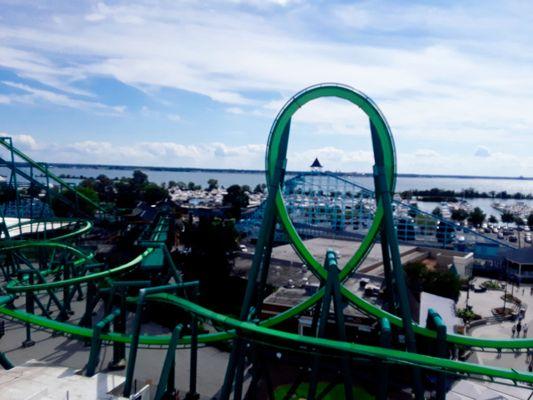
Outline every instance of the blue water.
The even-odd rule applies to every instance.
[[[520,192],[533,194],[533,181],[528,180],[498,179],[478,179],[442,178],[398,177],[396,189],[399,192],[411,189],[425,189],[438,188],[459,191],[463,189],[473,188],[480,192],[488,192],[493,191],[497,192],[506,191],[510,193]],[[177,172],[144,170],[151,180],[158,183],[166,182],[170,180],[187,182],[191,181],[205,187],[208,180],[212,178],[217,179],[220,185],[227,187],[233,184],[248,185],[253,189],[257,184],[265,182],[264,174],[260,173],[201,172]],[[54,172],[58,174],[82,175],[87,176],[96,176],[102,173],[112,177],[131,176],[132,171],[108,169],[92,169],[82,168],[70,169],[54,168]],[[491,207],[493,199],[472,199],[468,201],[474,207],[479,207],[488,215],[499,215],[497,211]],[[374,189],[373,177],[348,177],[353,181],[364,187]],[[420,209],[430,212],[440,203],[424,202],[419,202]],[[533,200],[525,201],[533,208]],[[513,203],[511,199],[506,203]],[[288,174],[287,179],[292,175]]]
[[[520,192],[527,194],[533,194],[533,180],[478,178],[474,179],[444,178],[398,177],[396,190],[400,192],[411,189],[424,189],[439,188],[459,191],[463,189],[472,188],[480,192],[503,191],[510,193]],[[148,175],[150,180],[158,183],[167,182],[171,180],[180,181],[187,183],[191,181],[205,187],[208,180],[212,178],[217,179],[220,185],[227,187],[233,184],[248,185],[252,187],[266,181],[263,173],[202,172],[164,171],[145,170],[141,169]],[[63,174],[92,177],[104,174],[111,178],[117,177],[130,176],[133,171],[107,168],[68,168],[50,167],[51,171],[58,175]],[[373,177],[350,177],[349,179],[367,188],[373,189]],[[74,184],[78,180],[72,180]],[[288,174],[288,178],[292,175]]]
[[[504,179],[478,178],[474,179],[446,178],[398,177],[396,191],[400,192],[411,189],[425,189],[438,188],[459,191],[463,189],[472,188],[480,192],[488,192],[493,191],[497,192],[506,191],[510,193],[520,192],[526,194],[533,194],[533,180]],[[251,172],[247,173],[190,171],[157,171],[139,168],[147,174],[150,180],[160,184],[171,180],[196,183],[205,187],[209,178],[217,179],[221,186],[227,187],[233,184],[248,185],[253,188],[258,184],[266,182],[263,173]],[[51,171],[57,175],[64,175],[94,177],[103,174],[111,178],[131,177],[133,170],[116,169],[107,167],[95,168],[80,167],[76,168],[50,167]],[[492,199],[473,199],[468,201],[474,206],[482,208],[487,215],[493,214],[497,215],[497,211],[491,208]],[[373,189],[373,177],[348,177],[353,181],[366,188]],[[422,210],[430,211],[440,204],[429,202],[419,202],[419,206]],[[79,179],[65,179],[72,184],[79,183]],[[2,167],[0,174],[8,176],[8,171]],[[525,201],[533,207],[533,201]],[[507,204],[515,201],[508,199]],[[288,173],[287,178],[292,176]]]

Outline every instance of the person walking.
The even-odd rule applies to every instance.
[[[519,321],[516,326],[517,338],[520,337],[520,333],[522,329],[522,325],[520,321]]]
[[[528,329],[528,324],[526,323],[524,323],[523,330],[523,337],[525,338],[527,337]]]
[[[514,324],[512,327],[512,337],[514,338],[516,330],[516,326]]]

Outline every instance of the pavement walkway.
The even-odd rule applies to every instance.
[[[504,351],[500,354],[496,351],[478,351],[473,353],[471,360],[478,363],[500,367],[513,368],[520,370],[527,370],[530,362],[525,351]],[[491,310],[496,307],[503,307],[503,301],[500,297],[504,294],[504,290],[488,290],[482,293],[476,293],[471,290],[469,296],[468,303],[473,307],[473,311],[485,318],[493,316]],[[511,293],[522,301],[522,307],[526,308],[525,318],[522,323],[527,323],[529,327],[527,337],[533,337],[533,294],[531,294],[531,284],[519,286],[508,284],[506,292]],[[489,338],[512,338],[512,326],[517,322],[505,321],[499,323],[483,325],[478,327],[472,328],[469,333],[471,336]],[[457,304],[458,309],[466,306],[466,292],[461,292],[460,298]],[[488,279],[480,278],[476,278],[474,282],[476,286]],[[522,331],[520,338],[525,337]]]

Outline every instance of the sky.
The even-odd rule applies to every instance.
[[[13,137],[15,145],[39,161],[183,167],[262,169],[269,131],[276,114],[290,97],[307,86],[323,82],[337,82],[349,85],[370,96],[383,112],[391,128],[396,146],[398,173],[417,173],[510,176],[533,176],[533,2],[523,1],[349,1],[264,0],[190,1],[113,1],[105,2],[0,0],[0,134]],[[317,156],[328,170],[371,172],[373,158],[367,119],[361,110],[341,100],[319,99],[301,108],[293,119],[287,168],[305,170]]]

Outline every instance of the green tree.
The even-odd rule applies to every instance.
[[[251,193],[251,189],[250,186],[245,184],[246,185],[242,185],[242,191],[244,192]]]
[[[418,213],[419,207],[417,206],[419,205],[415,203],[409,207],[408,214],[410,217],[415,218]]]
[[[187,190],[193,191],[194,189],[195,191],[196,186],[194,182],[190,181],[187,185]]]
[[[480,226],[484,221],[486,217],[486,215],[479,207],[475,207],[473,211],[469,214],[468,219],[468,220],[472,225],[476,226]]]
[[[133,173],[133,177],[132,182],[135,186],[140,187],[148,183],[148,175],[143,172],[140,170],[135,170]]]
[[[528,217],[527,218],[527,224],[531,229],[533,226],[533,213],[530,213]]]
[[[150,204],[154,204],[160,201],[164,200],[168,198],[168,191],[164,188],[154,183],[148,183],[143,186],[141,193],[141,199]]]
[[[40,186],[33,183],[31,183],[27,190],[27,194],[31,197],[33,198],[37,198],[41,192],[42,190]]]
[[[0,185],[0,203],[3,203],[15,200],[16,198],[16,190],[5,182],[1,182]]]
[[[525,225],[524,219],[523,218],[519,216],[515,216],[515,220],[514,221],[517,226],[521,226]]]
[[[184,253],[182,263],[186,280],[199,280],[201,289],[200,293],[200,302],[219,310],[223,307],[228,307],[227,297],[233,295],[227,291],[233,253],[238,247],[238,235],[233,220],[200,218],[199,222],[185,224],[185,229],[182,237],[184,246],[190,251]],[[226,299],[221,303],[220,298]]]
[[[211,191],[218,188],[218,180],[212,178],[207,181],[208,186],[207,189],[209,191]]]
[[[468,216],[468,212],[465,210],[461,208],[457,208],[459,209],[454,209],[451,214],[451,218],[456,221],[460,222],[465,220]]]
[[[439,218],[442,218],[442,212],[440,207],[435,207],[435,209],[433,209],[432,214],[433,215]]]
[[[93,215],[96,210],[96,207],[83,199],[76,199],[76,193],[70,190],[64,190],[60,192],[62,198],[66,199],[70,204],[65,203],[59,196],[54,196],[53,193],[50,205],[55,215],[59,217],[69,217],[76,216],[80,212],[86,215]],[[99,197],[97,192],[90,187],[82,187],[78,186],[77,191],[89,199],[94,203],[99,204]],[[78,209],[75,208],[77,205]]]
[[[139,200],[138,193],[136,189],[132,184],[131,179],[127,178],[122,178],[113,184],[116,191],[116,207],[124,209],[133,209]]]
[[[223,205],[230,206],[231,208],[230,213],[234,218],[240,219],[241,213],[241,209],[247,207],[249,203],[249,196],[243,191],[241,186],[237,185],[232,185],[227,188],[227,194],[224,195],[223,200]]]
[[[510,223],[514,222],[515,218],[514,214],[508,211],[506,211],[502,213],[501,217],[501,221],[507,224]]]
[[[494,215],[490,215],[489,220],[488,218],[488,222],[494,224],[498,222],[498,220]]]
[[[176,184],[176,186],[181,190],[186,190],[187,188],[187,184],[183,183],[185,182],[179,181]]]
[[[450,270],[443,271],[429,270],[426,265],[420,262],[415,262],[403,265],[407,284],[413,293],[418,297],[422,291],[449,298],[454,300],[458,299],[460,292],[461,284],[459,276]]]
[[[430,234],[434,232],[438,221],[431,217],[431,216],[424,213],[421,213],[416,216],[414,220],[421,234]]]
[[[98,194],[100,201],[111,203],[116,201],[116,194],[114,181],[105,175],[101,174],[94,179],[90,178],[84,180],[80,182],[80,186],[90,187],[95,190]]]
[[[264,193],[266,188],[266,184],[262,183],[264,184],[257,184],[254,189],[253,192],[255,194]]]

